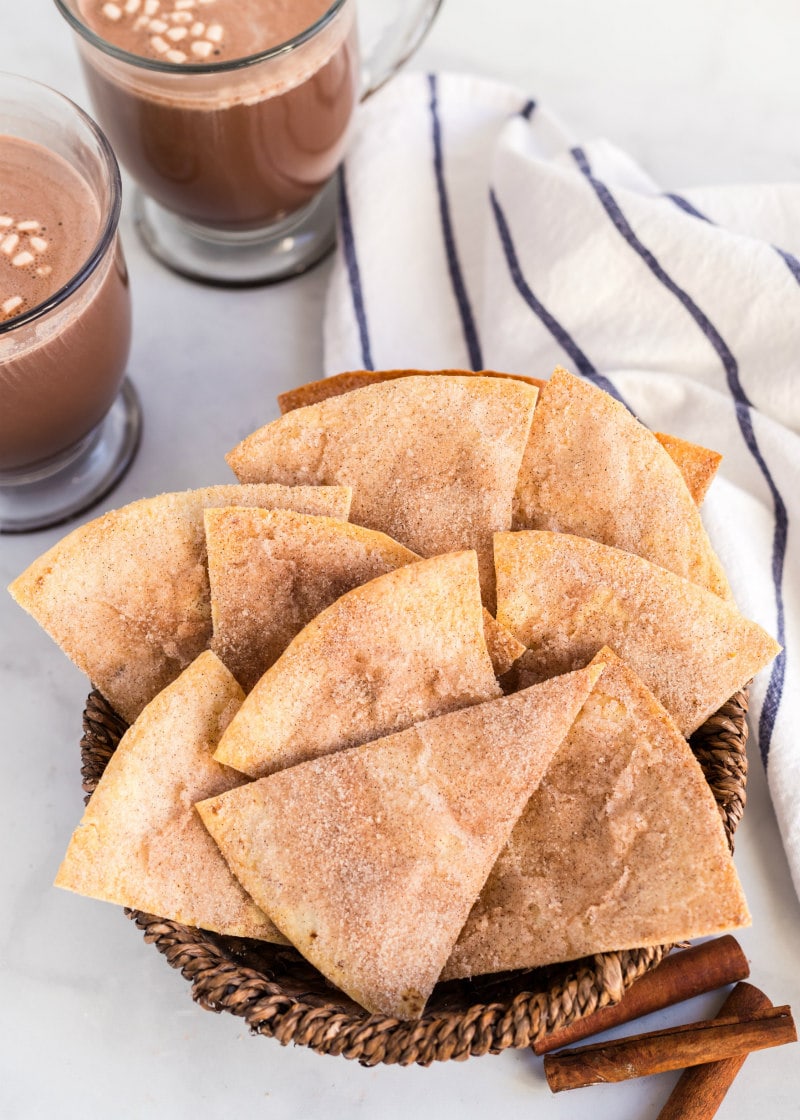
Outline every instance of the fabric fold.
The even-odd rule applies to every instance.
[[[326,373],[358,368],[489,368],[545,378],[559,364],[610,392],[648,426],[719,450],[726,456],[703,507],[703,520],[743,613],[774,635],[785,650],[751,689],[751,723],[763,762],[796,887],[800,893],[800,746],[794,732],[800,713],[800,550],[794,528],[800,518],[800,326],[800,186],[789,184],[678,189],[656,183],[631,157],[603,139],[581,144],[523,91],[472,76],[407,74],[363,105],[342,180],[346,218],[329,290],[325,323]]]

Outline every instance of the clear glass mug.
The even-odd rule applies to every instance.
[[[0,329],[0,532],[21,532],[57,524],[83,511],[107,493],[128,467],[139,443],[140,413],[134,389],[124,377],[130,349],[131,311],[128,278],[117,232],[122,198],[119,168],[108,142],[92,120],[68,99],[45,86],[18,76],[0,74],[0,142],[37,144],[45,164],[55,154],[80,178],[76,179],[93,244],[75,272],[57,290],[35,306],[22,305],[14,315],[14,299],[5,304]],[[0,275],[1,284],[10,291],[15,281],[6,255]],[[3,212],[4,232],[19,241],[10,217]]]
[[[336,204],[335,173],[344,156],[352,114],[358,100],[381,86],[418,47],[444,0],[396,0],[378,3],[364,5],[380,20],[369,28],[371,42],[360,64],[355,0],[335,0],[316,23],[284,44],[247,57],[215,63],[177,63],[133,55],[99,37],[83,20],[80,0],[54,0],[74,31],[94,109],[122,164],[140,186],[134,203],[137,228],[151,253],[174,270],[197,280],[232,286],[268,282],[303,272],[322,258],[334,244]]]

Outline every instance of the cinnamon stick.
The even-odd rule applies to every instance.
[[[746,1055],[686,1069],[676,1084],[657,1120],[712,1120],[727,1092],[745,1061]],[[747,983],[740,983],[732,991],[720,1009],[719,1016],[724,1017],[733,1015],[742,1016],[773,1006],[767,996],[757,988]]]
[[[532,1045],[536,1054],[544,1054],[643,1016],[743,979],[749,975],[749,964],[735,937],[728,935],[667,956],[659,965],[635,982],[617,1004],[599,1010],[547,1035]]]
[[[752,1051],[796,1041],[797,1035],[789,1006],[782,1006],[754,1012],[746,1017],[729,1017],[687,1025],[546,1055],[544,1059],[545,1075],[553,1092],[601,1083],[614,1082],[746,1055]]]

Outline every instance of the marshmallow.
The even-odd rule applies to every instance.
[[[0,306],[0,310],[6,315],[11,315],[20,307],[21,307],[24,301],[22,297],[18,296],[14,296],[5,300]]]

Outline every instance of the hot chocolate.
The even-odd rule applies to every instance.
[[[116,0],[80,0],[80,11],[86,25],[107,41],[132,54],[184,64],[233,60],[257,54],[289,41],[314,25],[328,10],[332,0]]]
[[[78,173],[60,157],[33,142],[7,136],[0,139],[0,322],[20,314],[42,303],[71,279],[89,256],[99,234],[100,218],[99,206]]]
[[[15,472],[49,459],[75,444],[102,420],[117,394],[127,359],[130,339],[130,312],[125,267],[115,241],[87,276],[81,276],[103,235],[103,218],[96,196],[86,181],[62,157],[36,143],[16,137],[0,136],[0,353],[0,472]]]
[[[348,127],[357,97],[359,74],[353,7],[347,3],[314,34],[291,51],[239,68],[224,64],[274,48],[312,28],[331,7],[325,0],[82,0],[77,11],[86,25],[108,43],[142,59],[140,67],[82,44],[82,55],[95,109],[122,162],[151,198],[170,211],[198,223],[223,230],[252,230],[265,227],[309,204],[332,175],[343,156]],[[151,68],[153,63],[171,63],[166,71]]]

